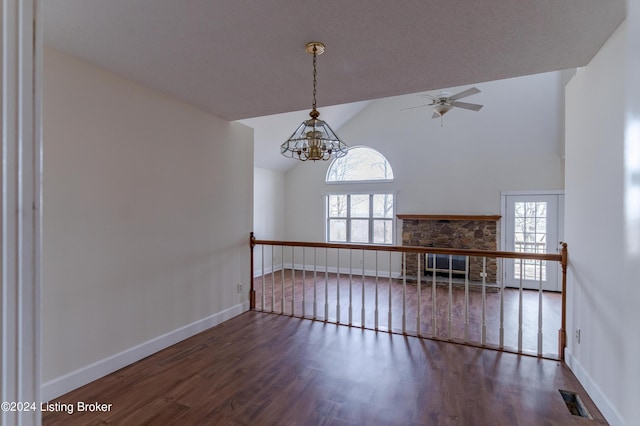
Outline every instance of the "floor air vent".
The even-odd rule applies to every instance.
[[[593,418],[585,406],[580,397],[577,393],[569,391],[563,390],[559,390],[566,405],[572,415],[578,416],[590,419],[594,419]]]

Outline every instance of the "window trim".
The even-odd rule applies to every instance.
[[[357,184],[388,183],[392,183],[395,181],[392,179],[380,179],[378,180],[363,180],[341,181],[326,181],[325,184],[330,185],[338,185],[353,184]],[[383,192],[386,193],[390,193],[388,192]],[[356,192],[351,192],[354,193]]]
[[[346,191],[326,192],[322,194],[324,201],[325,242],[335,244],[353,244],[374,245],[391,246],[395,245],[396,237],[396,215],[397,191],[383,191],[377,190],[375,191]],[[392,213],[390,218],[375,218],[373,215],[373,195],[393,195]],[[369,195],[369,216],[360,218],[352,218],[350,214],[351,207],[350,198],[351,195]],[[377,243],[373,242],[373,228],[375,220],[382,220],[391,222],[391,243]],[[354,242],[350,241],[351,222],[353,219],[360,220],[368,220],[368,230],[369,242]],[[347,213],[345,217],[329,217],[329,196],[333,195],[343,195],[347,196]],[[331,219],[344,219],[346,222],[346,241],[336,241],[330,240],[330,226],[329,224]]]

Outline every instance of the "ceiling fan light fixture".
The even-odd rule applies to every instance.
[[[440,116],[442,116],[453,108],[451,105],[447,104],[439,104],[435,106],[434,106],[433,110]]]
[[[303,161],[311,160],[315,161],[319,160],[326,161],[330,159],[342,157],[347,154],[348,148],[339,138],[326,122],[318,118],[320,114],[316,107],[316,60],[317,56],[323,53],[325,49],[324,43],[319,42],[308,42],[305,47],[306,52],[313,55],[313,100],[312,109],[309,114],[311,118],[304,121],[294,132],[288,140],[281,145],[281,154],[286,157],[297,159]]]

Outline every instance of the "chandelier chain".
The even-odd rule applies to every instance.
[[[316,66],[317,48],[314,44],[313,49],[313,100],[312,109],[316,111],[316,84],[317,86],[316,77],[317,75]]]

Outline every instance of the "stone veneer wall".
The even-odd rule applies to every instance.
[[[397,215],[403,220],[402,229],[402,245],[428,247],[465,249],[486,250],[497,251],[498,227],[499,216],[448,216],[410,215]],[[469,263],[470,269],[468,278],[472,281],[482,281],[481,273],[483,265],[481,257],[471,257]],[[497,283],[497,262],[495,258],[487,258],[486,266],[487,278],[487,283]],[[417,277],[417,256],[407,254],[406,277]],[[424,257],[421,261],[423,266]]]

